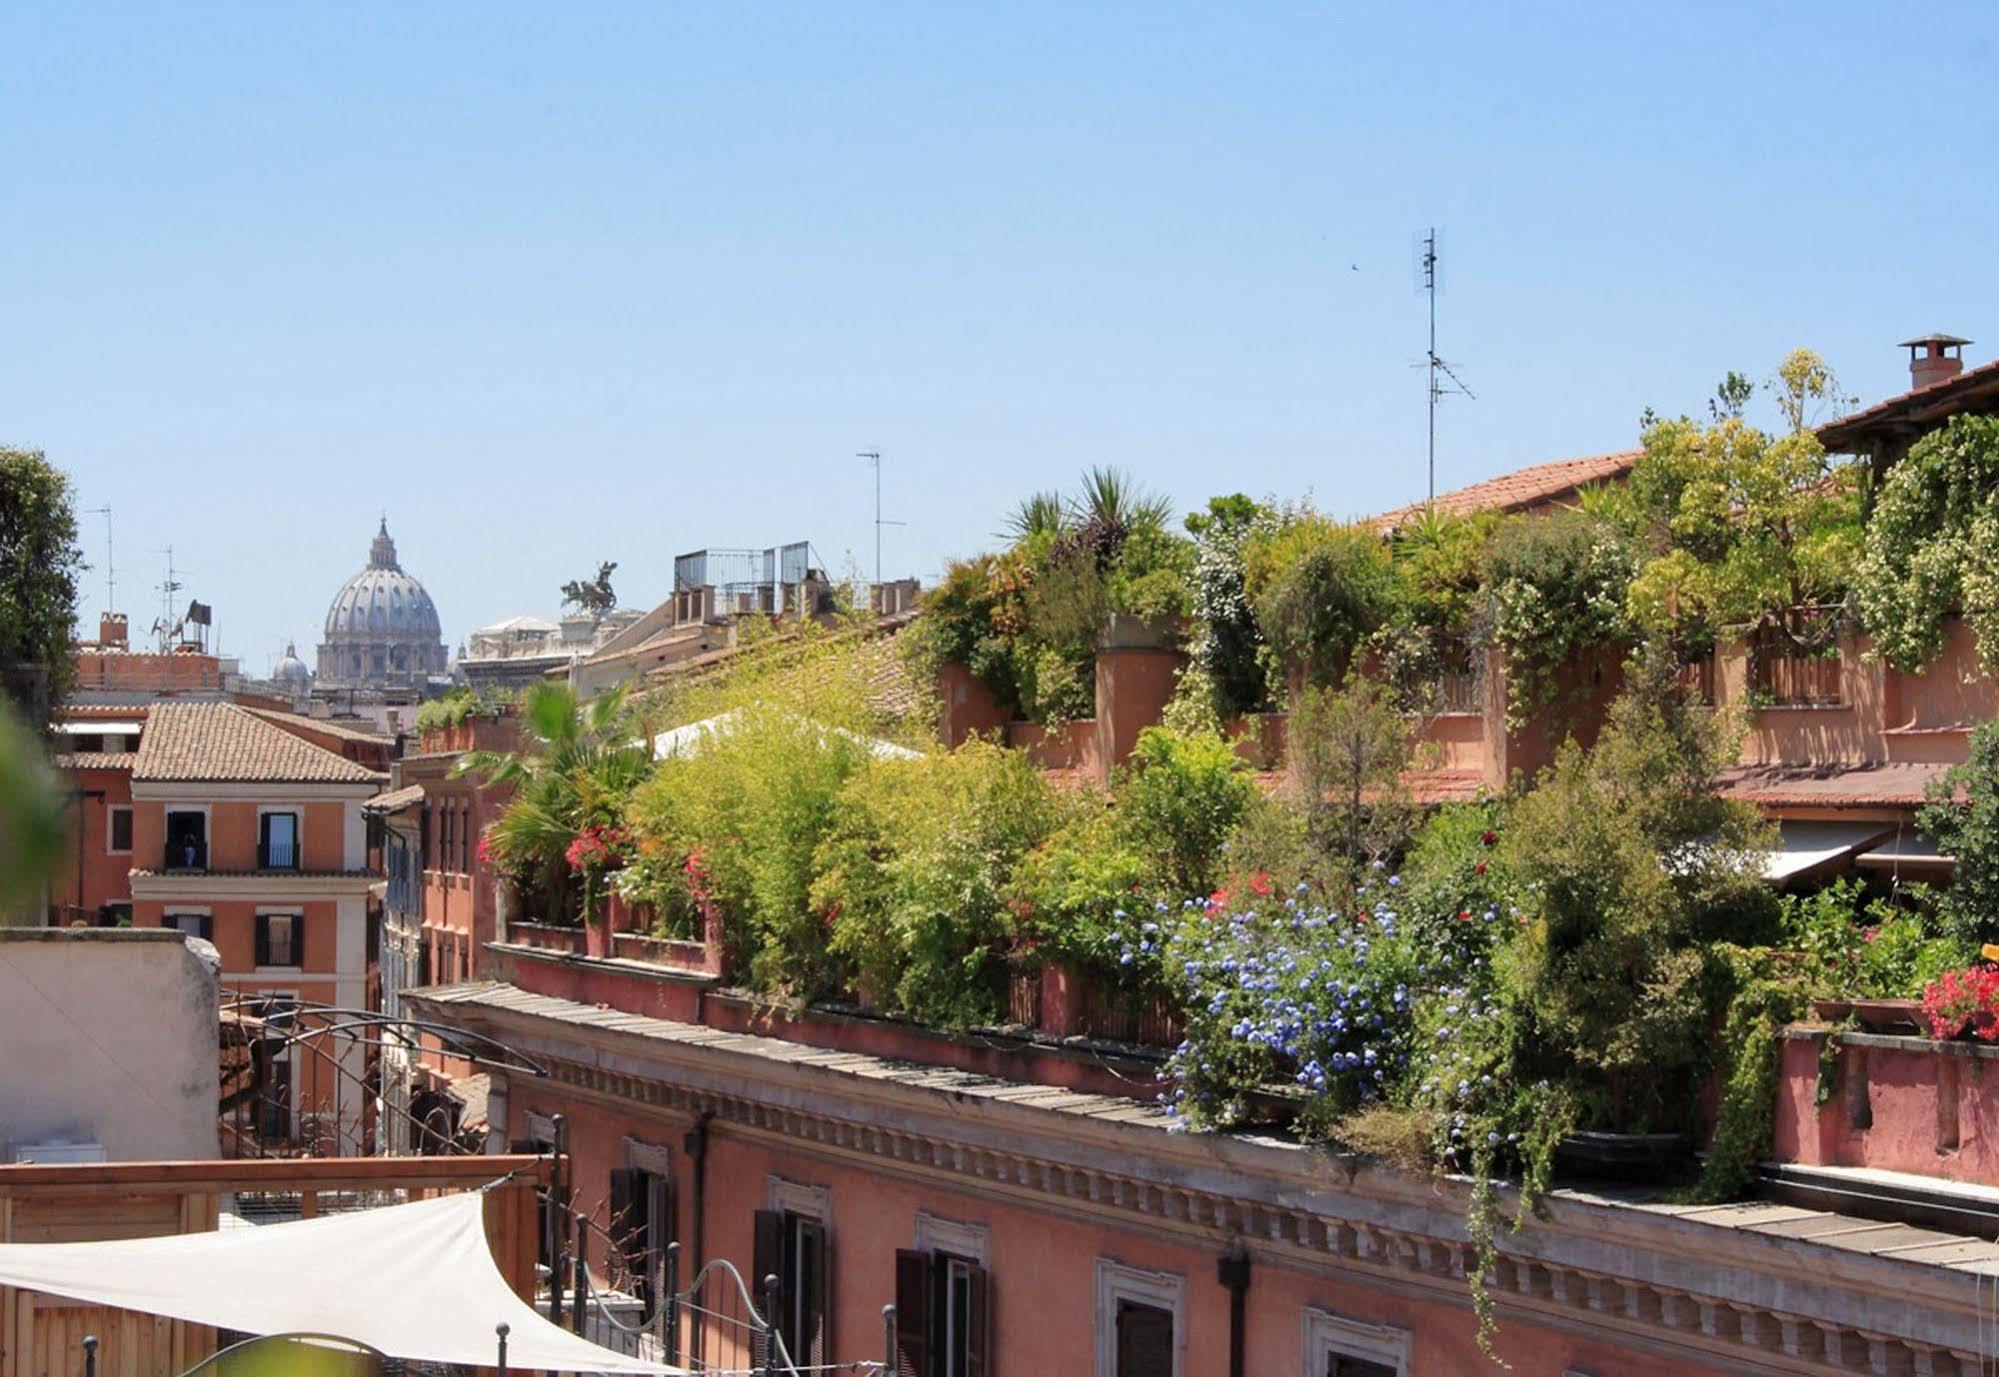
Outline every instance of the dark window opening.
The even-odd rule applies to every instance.
[[[108,849],[112,852],[129,852],[132,848],[132,811],[131,807],[113,806],[108,811]]]
[[[1376,1361],[1351,1357],[1330,1351],[1327,1355],[1325,1377],[1399,1377],[1393,1366]]]
[[[1173,1371],[1173,1348],[1175,1339],[1172,1313],[1166,1309],[1129,1300],[1119,1300],[1116,1315],[1116,1377],[1160,1377]]]
[[[207,868],[206,815],[200,812],[184,811],[169,811],[166,815],[166,837],[164,869],[202,870]]]
[[[161,926],[177,930],[188,936],[196,937],[209,941],[213,941],[213,918],[211,914],[168,913],[163,918]]]
[[[624,1276],[615,1280],[626,1293],[640,1297],[649,1309],[662,1281],[666,1248],[676,1238],[673,1189],[671,1177],[643,1169],[632,1168],[612,1171],[610,1179],[611,1232],[617,1241],[617,1262],[623,1264]]]
[[[772,1302],[765,1294],[765,1278],[774,1274],[779,1280],[773,1310],[780,1337],[794,1366],[821,1366],[831,1362],[828,1249],[825,1228],[818,1220],[789,1211],[758,1211],[755,1220],[755,1291],[759,1311]]]

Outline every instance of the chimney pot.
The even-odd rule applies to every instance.
[[[1963,367],[1961,348],[1972,341],[1941,333],[1933,334],[1902,342],[1901,346],[1910,349],[1911,390],[1921,390],[1949,380],[1961,374]]]

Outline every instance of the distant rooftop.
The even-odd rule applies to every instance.
[[[383,776],[287,731],[256,713],[231,703],[170,701],[154,703],[133,769],[134,781],[178,782],[375,783]],[[301,719],[301,726],[317,726],[308,719]]]
[[[1391,532],[1423,514],[1428,506],[1441,515],[1467,515],[1481,511],[1514,512],[1537,507],[1571,497],[1588,484],[1626,476],[1642,453],[1633,449],[1611,453],[1548,462],[1509,472],[1469,486],[1437,495],[1433,503],[1416,502],[1374,518],[1378,527]]]

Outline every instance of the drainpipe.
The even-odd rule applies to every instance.
[[[1244,1377],[1246,1298],[1251,1278],[1251,1261],[1239,1237],[1229,1252],[1217,1260],[1217,1280],[1230,1294],[1229,1347],[1229,1377]]]
[[[692,1221],[691,1225],[693,1260],[688,1272],[688,1285],[693,1286],[706,1262],[704,1238],[706,1158],[711,1112],[703,1110],[683,1139],[683,1149],[691,1164],[692,1174]],[[703,1316],[697,1296],[688,1338],[688,1353],[692,1355],[702,1353]]]

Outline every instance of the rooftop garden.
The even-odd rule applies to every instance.
[[[1054,778],[992,740],[940,748],[929,703],[879,691],[884,659],[863,625],[791,633],[702,678],[582,703],[550,684],[527,691],[522,753],[463,762],[515,785],[515,800],[480,847],[550,921],[597,922],[610,895],[647,914],[662,937],[721,936],[733,980],[776,1001],[842,1000],[949,1030],[1005,1024],[1020,975],[1059,967],[1126,1008],[1169,1008],[1181,1032],[1159,1073],[1180,1122],[1193,1131],[1280,1121],[1308,1139],[1474,1179],[1473,1234],[1492,1263],[1501,1178],[1529,1211],[1562,1156],[1601,1132],[1708,1150],[1690,1189],[1715,1200],[1746,1192],[1769,1145],[1781,1027],[1826,998],[1922,999],[1934,1035],[1999,1038],[1999,979],[1977,970],[1978,944],[1999,934],[1999,725],[1977,730],[1970,761],[1940,783],[1919,824],[1960,865],[1955,888],[1871,893],[1855,882],[1781,895],[1764,879],[1773,828],[1717,787],[1745,724],[1706,705],[1682,671],[1723,637],[1766,626],[1819,654],[1823,626],[1865,628],[1891,662],[1921,663],[1947,614],[1967,616],[1986,655],[1999,580],[1999,421],[1959,420],[1920,443],[1878,490],[1819,450],[1808,426],[1837,386],[1811,355],[1793,355],[1771,382],[1785,429],[1766,434],[1743,419],[1752,389],[1732,375],[1702,421],[1649,419],[1629,482],[1543,515],[1418,518],[1391,532],[1296,505],[1222,496],[1173,529],[1166,506],[1114,472],[1088,474],[1077,496],[1034,496],[1010,518],[1001,552],[956,564],[901,639],[920,681],[958,661],[1029,719],[1085,714],[1098,634],[1113,614],[1141,617],[1190,656],[1173,703],[1103,790]],[[1592,745],[1564,743],[1546,768],[1499,797],[1421,809],[1405,793],[1414,715],[1445,709],[1449,685],[1489,647],[1505,665],[1510,715],[1561,719],[1578,653],[1615,655],[1624,684]],[[1226,731],[1230,718],[1282,705],[1289,710],[1282,781],[1253,774]],[[1790,615],[1799,606],[1839,609],[1807,626]]]

